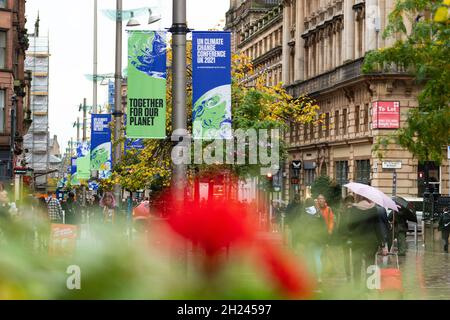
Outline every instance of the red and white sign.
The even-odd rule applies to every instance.
[[[400,129],[400,103],[392,101],[378,101],[373,103],[372,113],[373,123],[373,129]]]

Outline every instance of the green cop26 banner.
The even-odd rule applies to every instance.
[[[130,31],[128,35],[128,77],[127,100],[127,121],[126,132],[127,138],[143,138],[164,139],[166,136],[166,74],[166,32],[156,31]]]
[[[90,151],[90,143],[88,142],[83,141],[83,142],[78,143],[77,150],[76,168],[77,178],[79,180],[86,180],[90,179],[90,156],[91,158]]]

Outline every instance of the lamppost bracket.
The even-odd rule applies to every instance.
[[[174,23],[168,30],[170,33],[178,35],[186,35],[186,34],[191,32],[191,28],[190,30],[185,23]]]

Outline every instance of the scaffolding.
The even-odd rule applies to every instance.
[[[24,138],[24,147],[29,150],[26,155],[26,160],[28,164],[35,172],[35,179],[34,186],[36,191],[46,191],[47,187],[47,174],[49,170],[50,162],[50,142],[48,113],[49,99],[49,38],[45,36],[41,36],[33,34],[28,36],[30,45],[26,55],[25,68],[32,71],[31,98],[32,125],[28,133]]]

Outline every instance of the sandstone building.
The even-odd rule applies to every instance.
[[[388,16],[395,4],[395,0],[284,0],[279,4],[283,14],[276,21],[277,28],[268,24],[270,8],[265,14],[245,23],[234,23],[229,15],[236,10],[236,1],[231,1],[231,7],[227,17],[227,26],[233,33],[237,51],[242,51],[252,57],[257,69],[276,76],[267,78],[270,85],[281,80],[293,97],[306,93],[315,98],[325,116],[322,125],[312,125],[291,124],[291,129],[286,138],[289,143],[289,160],[285,168],[285,199],[296,193],[300,193],[303,197],[308,196],[310,184],[320,175],[328,175],[342,185],[350,181],[367,183],[380,188],[388,194],[393,193],[393,169],[383,168],[383,161],[401,162],[401,169],[397,169],[397,194],[409,197],[420,197],[424,188],[424,167],[407,151],[391,144],[383,160],[378,159],[372,148],[378,138],[393,133],[395,129],[404,125],[408,110],[418,106],[417,97],[419,90],[412,79],[400,67],[385,73],[363,74],[361,70],[365,54],[369,51],[392,45],[395,39],[383,39],[382,34],[387,24]],[[443,194],[449,194],[449,167],[444,161],[441,166],[431,163],[430,178],[435,188]],[[291,185],[293,174],[289,164],[293,160],[302,160],[298,185]],[[277,52],[281,57],[281,61],[263,59],[279,44],[278,39],[282,42]],[[240,1],[239,7],[250,6],[255,1]],[[271,71],[280,67],[281,74]],[[241,22],[245,15],[241,14],[237,19]],[[411,28],[414,17],[406,27]]]

